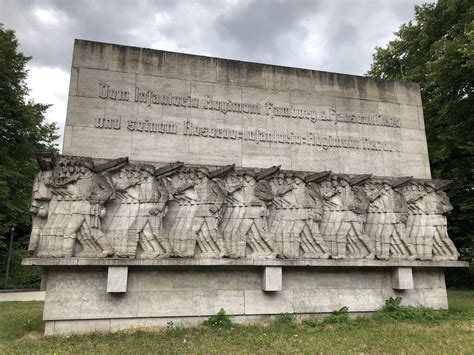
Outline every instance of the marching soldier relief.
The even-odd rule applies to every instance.
[[[90,159],[61,156],[51,170],[41,171],[35,181],[32,206],[33,228],[29,251],[31,256],[46,257],[107,257],[148,258],[183,257],[218,258],[273,258],[292,259],[307,258],[358,259],[457,260],[459,255],[447,234],[445,214],[452,209],[444,189],[449,186],[446,181],[331,174],[281,171],[279,167],[264,169],[237,169],[233,166],[212,170],[204,165],[191,167],[181,163],[157,168],[150,164],[121,164],[125,159],[104,163],[111,167],[105,172]]]
[[[355,76],[76,40],[74,50],[62,155],[40,153],[37,157],[40,169],[33,186],[31,207],[32,229],[26,264],[43,266],[45,335],[93,331],[113,331],[141,326],[196,325],[223,309],[237,322],[267,321],[282,313],[294,313],[300,318],[348,307],[350,312],[374,312],[390,297],[401,297],[406,305],[448,308],[443,267],[466,267],[448,234],[446,216],[453,210],[448,198],[449,181],[431,179],[419,85],[412,83],[386,81]]]

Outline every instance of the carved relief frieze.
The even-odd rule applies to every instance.
[[[178,163],[168,164],[146,164],[129,162],[127,158],[98,162],[88,158],[64,156],[55,159],[39,156],[41,170],[34,183],[31,209],[33,224],[28,255],[37,257],[122,258],[202,258],[363,259],[394,260],[456,260],[459,255],[447,232],[446,214],[453,209],[444,190],[448,187],[446,181],[364,175],[350,175],[334,174],[329,171],[316,173],[281,170],[279,165],[260,169],[236,169],[234,165],[219,167]]]

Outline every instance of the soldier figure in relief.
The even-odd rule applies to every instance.
[[[393,258],[414,260],[417,256],[416,247],[414,243],[410,238],[407,229],[407,223],[409,216],[409,208],[408,203],[403,192],[403,186],[407,183],[405,182],[398,184],[394,183],[391,187],[393,189],[395,213],[395,237],[392,241],[393,247],[392,246],[393,251],[391,253]]]
[[[162,221],[167,211],[166,205],[169,199],[169,195],[167,190],[161,181],[154,176],[155,172],[154,166],[150,165],[144,165],[139,167],[140,173],[139,179],[135,182],[137,190],[138,212],[128,229],[133,241],[131,244],[135,246],[135,255],[138,244],[144,252],[139,257],[146,258],[165,257],[171,254],[171,246],[167,236],[163,230]]]
[[[354,233],[350,233],[348,239],[348,244],[347,249],[349,250],[349,254],[357,258],[363,257],[369,259],[373,259],[375,255],[373,242],[365,231],[365,225],[367,221],[368,213],[368,209],[370,205],[370,199],[363,186],[365,182],[369,179],[371,174],[353,178],[349,184],[354,197],[354,206],[352,210],[358,217],[358,222],[353,224]]]
[[[297,174],[289,174],[290,188],[285,190],[281,197],[287,203],[288,207],[283,217],[286,221],[282,236],[283,237],[278,246],[281,258],[300,258],[300,249],[303,251],[302,258],[325,258],[330,257],[325,243],[320,234],[318,224],[321,218],[322,208],[322,204],[315,191],[307,187],[304,181],[304,176]]]
[[[426,216],[424,209],[425,209],[423,198],[425,191],[424,186],[416,182],[412,182],[403,189],[404,198],[408,206],[408,216],[405,224],[408,237],[415,245],[417,258],[423,260],[431,260],[432,257],[431,252],[432,246],[429,244],[433,243],[425,238]]]
[[[173,224],[169,232],[169,238],[173,245],[174,253],[173,255],[177,257],[192,257],[194,254],[195,240],[191,228],[195,211],[197,208],[197,197],[196,192],[193,188],[196,179],[196,175],[193,169],[181,169],[175,178],[168,184],[168,188],[173,196],[178,205],[178,207]],[[190,247],[192,250],[192,255],[190,255]]]
[[[239,239],[231,255],[233,257],[242,258],[246,256],[246,247],[248,246],[252,252],[251,257],[256,258],[264,257],[265,258],[274,258],[276,255],[274,241],[269,231],[267,222],[268,212],[267,204],[273,200],[273,196],[270,185],[267,181],[263,180],[257,182],[255,176],[254,172],[247,170],[242,173],[242,181],[240,186],[236,186],[233,195],[235,198],[239,198],[239,203],[242,207],[243,212],[240,221],[238,231]]]
[[[290,204],[284,197],[292,188],[285,178],[284,174],[280,173],[272,179],[274,196],[271,213],[269,217],[270,231],[273,237],[278,253],[278,257],[284,258],[284,243],[291,243],[290,236],[285,234],[285,230],[287,230],[288,226],[291,222],[288,220]]]
[[[382,180],[382,187],[373,200],[380,205],[379,212],[381,216],[380,220],[381,230],[376,236],[376,257],[382,260],[386,260],[390,258],[400,258],[404,257],[411,259],[416,258],[416,252],[411,244],[408,240],[406,234],[405,224],[408,212],[408,207],[404,199],[401,194],[393,189],[389,180]]]
[[[333,259],[338,257],[337,233],[342,221],[343,213],[342,202],[337,190],[338,184],[336,176],[329,179],[325,179],[319,183],[319,191],[323,199],[323,212],[321,217],[320,230],[323,237],[329,249],[330,254]]]
[[[200,257],[213,257],[218,258],[227,256],[224,240],[219,228],[220,221],[224,208],[225,195],[221,188],[217,182],[209,179],[209,171],[205,168],[200,168],[197,173],[197,179],[192,186],[188,185],[181,188],[187,189],[193,187],[196,193],[197,198],[196,203],[196,209],[192,217],[191,232],[191,239],[188,240],[188,245],[184,256],[189,257],[193,257],[195,252],[196,242],[201,251]]]
[[[112,216],[104,222],[104,228],[108,230],[108,234],[114,237],[114,251],[116,256],[121,257],[136,257],[138,238],[137,231],[129,229],[137,217],[139,208],[137,185],[140,180],[141,174],[141,169],[136,165],[127,165],[121,169],[119,173],[114,175],[113,179],[115,191],[115,201],[118,205]]]
[[[447,223],[444,214],[451,211],[452,207],[447,196],[444,192],[435,190],[436,186],[433,182],[425,182],[426,194],[423,198],[423,201],[427,218],[424,239],[425,237],[425,247],[424,258],[429,258],[430,254],[433,259],[440,260],[457,260],[459,255],[454,245],[447,235]],[[431,246],[431,250],[427,250],[429,246]]]
[[[101,252],[98,256],[106,257],[114,255],[112,247],[102,230],[102,219],[106,214],[105,204],[114,193],[114,189],[107,178],[93,172],[94,165],[92,160],[84,158],[70,159],[69,163],[61,167],[69,169],[70,174],[53,179],[53,192],[62,203],[58,203],[44,228],[45,237],[57,237],[60,232],[63,236],[62,246],[56,245],[53,256],[66,257],[73,257],[75,241],[80,237],[84,247],[89,243],[93,242],[100,247]]]
[[[235,172],[225,177],[226,203],[226,207],[220,227],[226,246],[227,251],[230,258],[243,258],[245,255],[245,238],[242,238],[240,234],[240,223],[244,213],[245,213],[245,208],[243,204],[243,198],[242,185],[244,180],[242,175]],[[242,251],[242,243],[243,245],[243,254]]]
[[[339,198],[337,201],[342,212],[342,220],[336,234],[337,254],[333,254],[333,258],[346,258],[349,241],[354,246],[360,244],[365,250],[359,250],[354,247],[348,257],[359,258],[374,259],[374,254],[370,239],[366,235],[363,227],[365,216],[366,206],[362,209],[356,198],[355,192],[351,186],[347,177],[341,176],[338,180],[338,185],[335,193]]]
[[[364,190],[367,195],[368,201],[367,216],[364,227],[365,232],[374,243],[374,250],[376,256],[382,255],[382,244],[380,236],[381,236],[383,225],[383,214],[382,212],[383,208],[382,201],[378,198],[382,187],[381,181],[377,180],[369,180],[364,183]]]
[[[28,256],[34,256],[37,251],[39,256],[46,257],[51,256],[49,250],[38,250],[43,229],[46,224],[48,215],[49,205],[52,198],[52,192],[47,186],[50,182],[52,171],[40,171],[36,177],[33,184],[33,190],[32,203],[29,211],[32,213],[32,228],[28,250]]]

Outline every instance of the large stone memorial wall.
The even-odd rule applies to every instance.
[[[135,161],[166,162],[182,161],[186,163],[222,165],[234,164],[238,167],[262,167],[281,164],[282,169],[320,171],[331,170],[337,173],[360,174],[370,173],[381,176],[413,176],[419,178],[430,178],[430,172],[419,86],[411,83],[394,82],[326,72],[252,63],[83,41],[75,41],[63,153],[98,158],[117,158],[126,156]]]
[[[266,320],[280,313],[294,313],[302,318],[347,306],[351,312],[369,312],[380,308],[388,297],[401,296],[405,304],[447,308],[447,299],[442,267],[465,267],[447,232],[446,214],[453,210],[446,193],[449,181],[431,180],[418,85],[300,69],[234,61],[84,41],[75,41],[63,155],[42,154],[37,157],[41,170],[34,183],[32,205],[33,226],[26,265],[44,265],[46,335],[97,330],[112,331],[135,326],[165,325],[169,321],[195,325],[222,308],[238,322]]]

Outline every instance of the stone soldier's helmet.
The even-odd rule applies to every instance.
[[[155,174],[155,167],[153,165],[147,164],[145,164],[141,166],[141,170],[150,174],[153,175]]]
[[[249,176],[255,178],[256,176],[256,172],[254,170],[250,169],[244,169],[241,173],[242,176]]]
[[[400,189],[406,187],[413,179],[413,177],[409,176],[405,177],[403,177],[395,179],[392,180],[391,183],[393,189]]]
[[[299,179],[303,181],[304,183],[306,176],[306,174],[302,172],[294,172],[292,177],[295,179]]]
[[[349,182],[351,186],[355,186],[364,184],[365,182],[369,181],[372,176],[372,174],[365,174],[361,175],[357,175],[352,178],[351,178]]]
[[[387,185],[392,186],[392,181],[388,179],[382,179],[381,183],[384,185]]]
[[[269,168],[262,170],[256,175],[256,180],[260,181],[261,180],[267,179],[271,177],[272,177],[279,172],[281,165],[277,166],[273,166]]]
[[[284,175],[289,179],[294,180],[298,179],[304,182],[305,180],[305,174],[301,172],[290,172],[292,171],[288,172]]]
[[[199,167],[197,170],[198,175],[200,173],[207,177],[209,177],[209,169],[205,167]]]
[[[436,185],[434,181],[427,181],[423,183],[425,184],[424,185],[427,187],[429,187],[433,189],[436,189]]]
[[[212,171],[213,172],[209,172],[209,178],[213,179],[218,178],[222,178],[229,174],[233,172],[235,168],[235,164],[231,164],[217,169]]]
[[[316,183],[324,180],[329,180],[331,172],[332,171],[325,171],[317,173],[307,175],[305,178],[305,182],[307,183],[316,182]]]
[[[344,181],[350,184],[352,180],[349,175],[343,174],[341,175],[339,175],[335,178],[339,181]]]
[[[81,158],[73,162],[74,165],[86,168],[90,170],[93,170],[94,168],[94,163],[92,159],[90,158]]]

